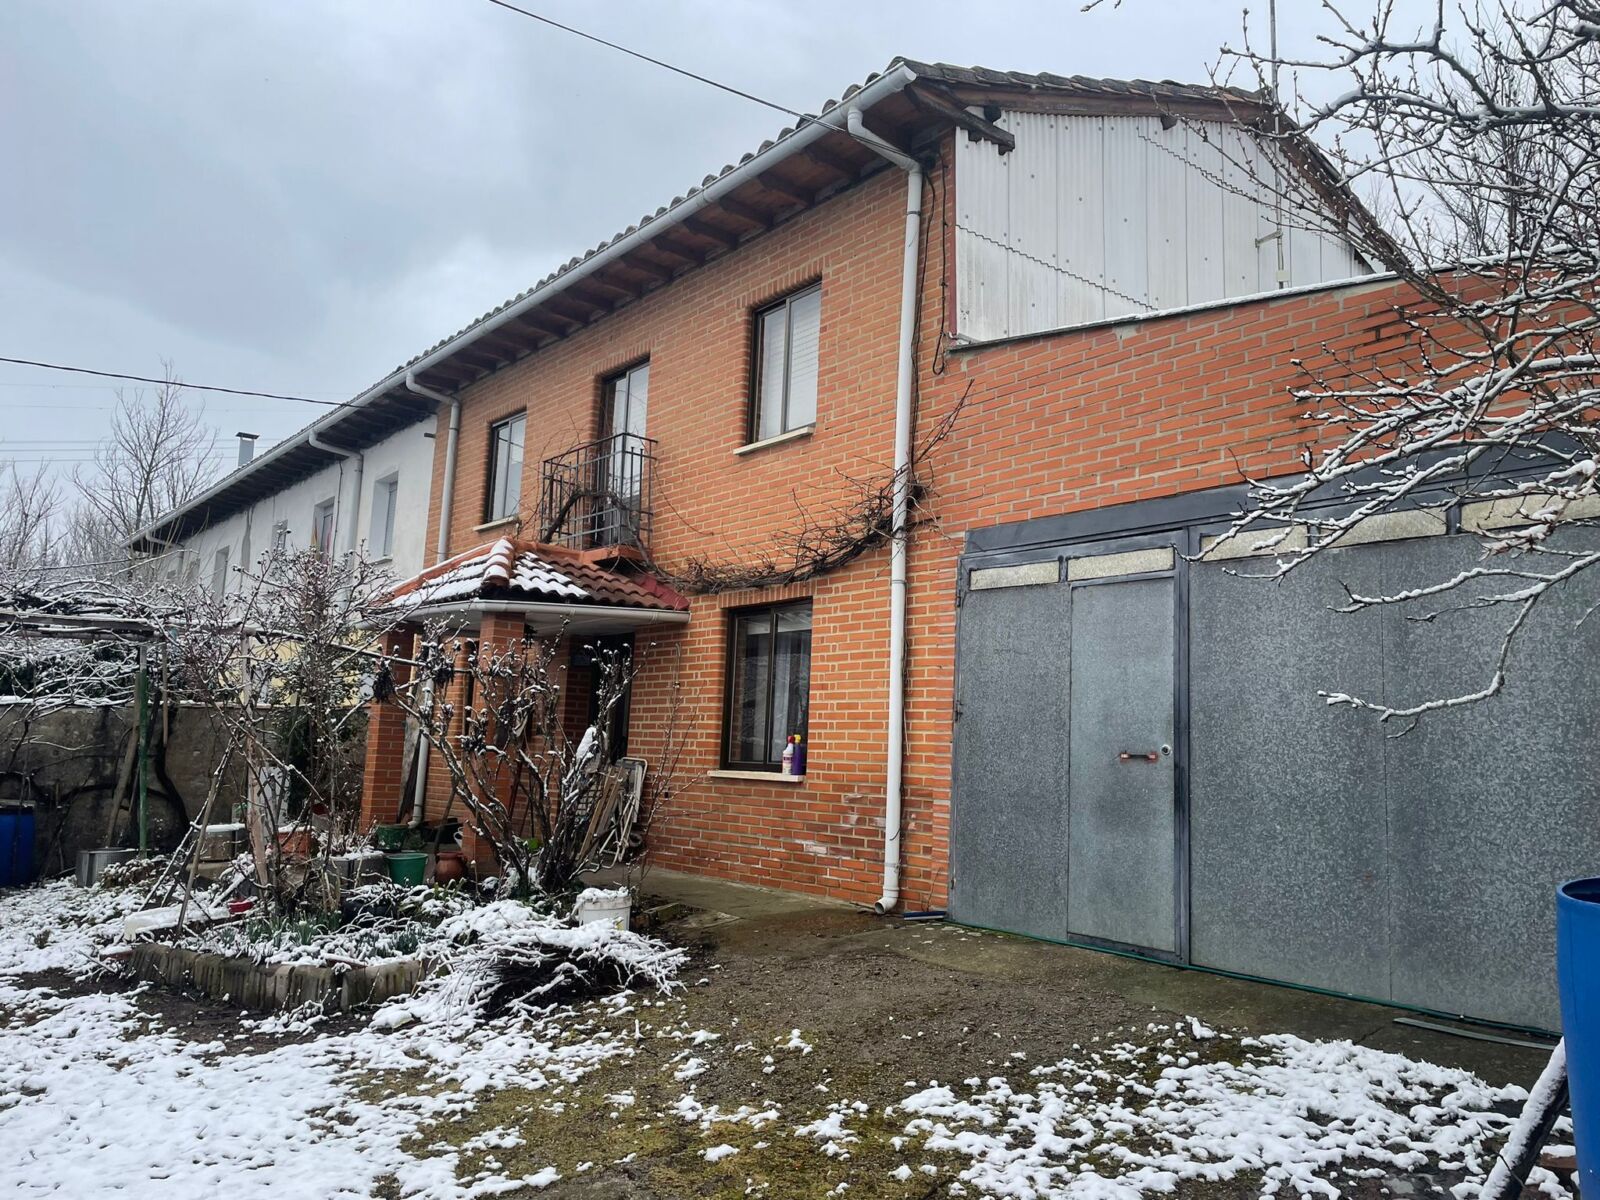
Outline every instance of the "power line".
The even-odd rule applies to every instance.
[[[189,390],[292,401],[334,408],[354,407],[347,402],[332,401],[301,396],[193,383],[185,381],[141,376],[4,356],[0,356],[0,362],[43,369],[158,385],[169,385]]]
[[[565,24],[511,3],[507,0],[487,0],[491,4],[612,49],[679,75],[699,82],[795,118],[804,123],[814,120],[798,111],[743,90]]]

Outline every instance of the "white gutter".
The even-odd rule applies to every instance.
[[[428,387],[417,382],[414,369],[405,371],[404,384],[410,392],[450,406],[445,462],[440,505],[440,522],[436,540],[434,566],[447,558],[449,535],[449,517],[453,504],[457,459],[457,449],[461,419],[461,398]]]
[[[891,540],[890,621],[883,883],[883,894],[873,907],[880,913],[890,912],[900,901],[904,753],[908,513],[913,413],[914,350],[923,186],[922,164],[866,128],[859,103],[853,103],[846,115],[849,135],[907,173],[907,190],[895,411],[894,471]]]
[[[353,512],[346,538],[346,551],[354,555],[357,548],[361,492],[364,473],[364,453],[332,445],[321,440],[315,428],[308,430],[307,444],[316,449],[335,454],[346,460],[354,459],[353,484]],[[340,488],[336,491],[334,525],[336,542],[343,514],[344,502],[343,470],[341,465]],[[326,548],[330,559],[334,552],[331,546]]]
[[[552,278],[500,312],[456,335],[412,364],[410,368],[398,370],[342,407],[315,422],[305,433],[333,428],[345,409],[365,407],[403,384],[407,375],[424,372],[481,337],[513,321],[578,282],[609,267],[612,263],[715,203],[795,153],[800,152],[831,133],[845,132],[836,120],[837,107],[825,117],[809,121],[650,222],[645,223],[567,271]],[[914,70],[902,63],[856,91],[849,100],[853,108],[868,108],[901,91],[918,79]],[[183,512],[208,504],[234,480],[237,470],[179,509],[175,509],[130,537],[129,542],[139,541]],[[305,435],[297,435],[261,454],[244,471],[269,464],[303,442]]]

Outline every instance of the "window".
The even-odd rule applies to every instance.
[[[761,441],[816,423],[821,289],[820,283],[793,294],[756,314],[756,362],[751,441]]]
[[[328,555],[333,552],[335,504],[334,499],[328,499],[316,505],[313,512],[311,548]]]
[[[728,767],[778,771],[783,749],[790,734],[805,734],[808,718],[812,612],[810,601],[735,612],[731,619],[727,679],[728,701],[724,765]]]
[[[593,519],[594,542],[598,545],[632,541],[637,537],[646,461],[645,438],[648,401],[649,363],[645,362],[602,381],[602,435],[607,439],[605,466],[605,495]]]
[[[387,558],[392,556],[394,539],[398,488],[398,474],[392,474],[377,481],[374,485],[371,512],[371,522],[368,541],[368,553],[375,558]]]
[[[281,554],[287,550],[289,535],[289,527],[286,520],[279,520],[273,525],[272,548],[273,552]]]
[[[220,601],[226,596],[228,583],[229,551],[228,547],[222,547],[216,551],[213,558],[211,583],[213,596]]]
[[[491,425],[489,433],[488,483],[485,520],[496,521],[515,515],[519,510],[526,418],[525,413]]]

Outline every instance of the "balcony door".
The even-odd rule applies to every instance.
[[[605,380],[602,399],[602,435],[605,441],[597,463],[603,476],[593,525],[595,545],[637,542],[644,485],[649,374],[647,361]]]

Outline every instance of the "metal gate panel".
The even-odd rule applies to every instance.
[[[951,835],[950,905],[953,917],[968,924],[1060,939],[1066,934],[1067,811],[1065,797],[1069,652],[1069,588],[1062,583],[970,590],[963,600],[959,621]]]
[[[1071,668],[1067,794],[1069,798],[1068,919],[1070,936],[1176,954],[1177,938],[1174,689],[1175,652],[1174,579],[1162,577],[1097,582],[1072,588]]]
[[[1426,716],[1409,734],[1386,741],[1390,812],[1392,998],[1403,1003],[1552,1029],[1559,1026],[1554,967],[1554,888],[1565,879],[1597,873],[1600,863],[1600,707],[1588,682],[1588,665],[1600,658],[1600,616],[1581,619],[1594,600],[1594,588],[1581,583],[1548,593],[1514,646],[1503,693],[1473,706]],[[1431,622],[1413,618],[1470,600],[1467,590],[1449,601],[1416,602],[1384,613],[1385,701],[1396,706],[1470,691],[1486,683],[1514,607],[1507,605],[1448,613]],[[1453,536],[1373,548],[1388,590],[1437,581],[1483,560],[1481,542]],[[1595,547],[1600,537],[1585,530],[1562,538],[1558,548]],[[1549,562],[1525,564],[1548,570]]]
[[[1339,581],[1376,588],[1379,578],[1360,549],[1328,551],[1274,584],[1247,576],[1271,572],[1271,559],[1190,565],[1190,952],[1195,964],[1382,998],[1389,994],[1389,958],[1383,933],[1391,904],[1385,830],[1384,733],[1369,716],[1328,706],[1318,692],[1335,689],[1368,696],[1382,693],[1381,614],[1334,614],[1345,597]]]

